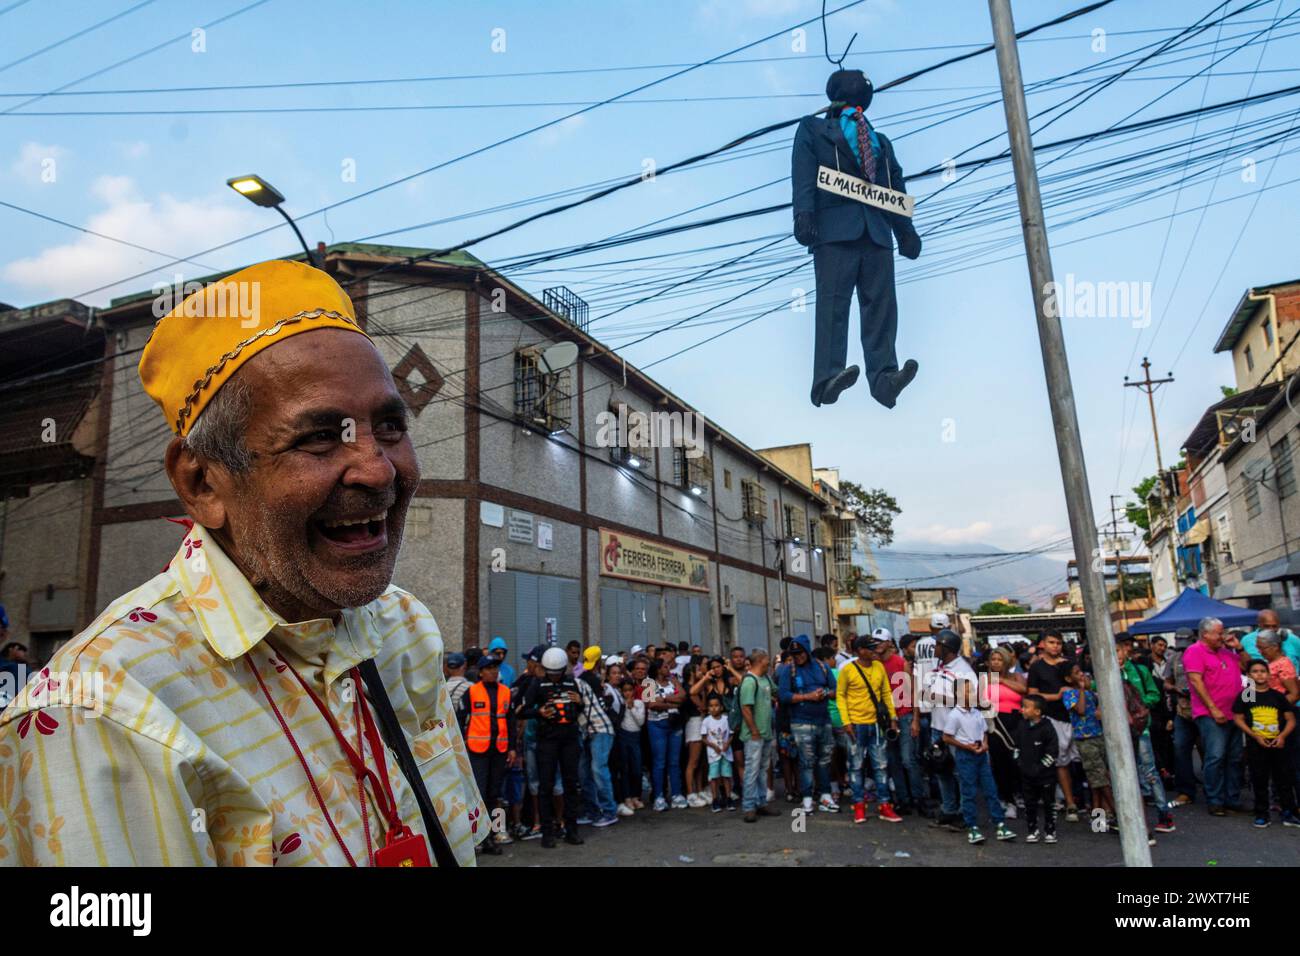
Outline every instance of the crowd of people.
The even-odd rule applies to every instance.
[[[1055,844],[1058,818],[1100,833],[1116,832],[1115,808],[1090,653],[1050,631],[1037,639],[974,649],[936,613],[929,633],[894,637],[886,628],[841,642],[833,635],[784,639],[775,662],[765,649],[732,648],[725,656],[704,655],[698,645],[633,646],[626,654],[604,654],[599,647],[533,647],[516,675],[503,640],[446,656],[448,689],[462,726],[478,786],[500,823],[483,849],[491,854],[517,839],[582,844],[581,826],[608,827],[636,813],[694,809],[736,813],[747,823],[786,812],[774,808],[778,778],[785,800],[803,813],[851,813],[855,822],[899,823],[909,814],[929,818],[931,826],[964,834],[970,843],[1017,838],[1012,821],[1023,820],[1025,842]],[[1283,826],[1300,826],[1295,803],[1300,747],[1294,734],[1300,639],[1281,629],[1273,611],[1264,611],[1252,632],[1226,635],[1219,620],[1203,620],[1197,631],[1139,641],[1123,632],[1115,639],[1141,792],[1151,814],[1148,837],[1176,831],[1173,810],[1203,797],[1212,815],[1249,811],[1262,828],[1276,806]],[[1239,803],[1247,777],[1255,800],[1249,809]],[[1201,782],[1194,773],[1193,751],[1200,752]]]

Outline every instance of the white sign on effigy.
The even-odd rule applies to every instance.
[[[819,166],[816,185],[820,189],[894,213],[909,217],[913,216],[914,198],[907,194],[874,184],[868,181],[825,166]]]

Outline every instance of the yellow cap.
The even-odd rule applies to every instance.
[[[602,652],[599,646],[593,645],[585,649],[583,656],[584,665],[588,668],[592,668],[601,658]]]
[[[222,385],[252,356],[290,336],[323,328],[342,328],[365,335],[357,324],[353,304],[338,283],[323,271],[296,261],[275,260],[248,267],[191,293],[158,321],[143,351],[138,369],[145,392],[158,404],[173,431],[183,437]]]

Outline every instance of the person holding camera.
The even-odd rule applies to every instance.
[[[863,635],[853,642],[857,658],[839,669],[835,701],[844,725],[852,730],[850,738],[849,780],[852,793],[855,824],[865,823],[869,811],[863,780],[863,763],[869,761],[874,778],[880,819],[893,823],[902,822],[890,799],[887,747],[890,736],[896,740],[900,729],[886,668],[874,655],[877,639]]]
[[[536,732],[537,736],[536,753],[541,794],[548,794],[552,791],[558,764],[563,783],[564,840],[568,844],[579,845],[584,842],[578,833],[577,816],[581,798],[579,767],[582,745],[578,719],[583,711],[583,696],[572,673],[568,655],[562,649],[551,647],[544,652],[541,659],[542,677],[529,685],[519,716],[524,719],[537,719]],[[539,799],[542,830],[542,847],[555,847],[555,815],[552,801]]]

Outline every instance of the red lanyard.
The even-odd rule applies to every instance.
[[[387,823],[387,846],[391,847],[400,841],[412,838],[413,834],[402,822],[396,808],[396,801],[388,779],[383,746],[363,694],[359,670],[354,666],[349,673],[354,683],[354,720],[358,725],[358,741],[362,754],[353,748],[342,732],[330,711],[292,666],[282,658],[278,658],[294,676],[328,723],[350,764],[357,779],[368,864],[374,865],[375,859],[372,848],[364,780],[370,781],[378,808]],[[350,866],[357,865],[336,827],[303,754],[298,744],[251,658],[246,656],[249,666],[292,746],[329,827]],[[364,756],[366,740],[379,768],[379,775],[365,765]]]

